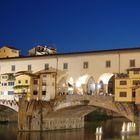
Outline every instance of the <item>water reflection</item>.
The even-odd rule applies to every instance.
[[[32,133],[26,132],[19,132],[17,138],[17,140],[77,140],[75,139],[80,140],[84,140],[84,129],[81,130],[81,129],[77,130],[66,130],[56,131],[40,132],[30,132]]]
[[[86,123],[86,125],[84,129],[65,130],[50,131],[40,132],[17,132],[17,125],[15,124],[0,125],[0,140],[125,140],[129,138],[129,140],[139,140],[139,138],[133,138],[132,139],[133,135],[121,135],[121,131],[123,122],[125,120],[115,119],[113,120],[111,120],[103,122],[90,122]],[[96,129],[98,126],[102,126],[103,128],[103,135],[96,135]]]

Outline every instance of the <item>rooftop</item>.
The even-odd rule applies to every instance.
[[[4,58],[0,58],[0,60],[11,59],[26,58],[42,57],[47,56],[60,56],[75,55],[86,54],[101,53],[105,53],[116,52],[114,53],[122,52],[127,51],[125,52],[130,51],[138,51],[139,50],[140,52],[140,47],[135,47],[131,48],[122,48],[116,49],[118,48],[114,49],[100,50],[88,51],[74,52],[59,53],[53,54],[38,55],[32,56],[26,56],[12,57]],[[10,46],[9,48],[11,48]]]
[[[11,49],[18,50],[20,50],[16,48],[8,45],[3,45],[5,46],[1,46],[0,48],[6,47]]]

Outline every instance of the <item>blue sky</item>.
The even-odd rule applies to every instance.
[[[78,51],[97,50],[106,49],[121,48],[136,47],[140,46],[140,0],[0,0],[0,46],[5,45],[10,45],[15,47],[21,49],[23,54],[26,54],[29,49],[36,45],[43,44],[50,44],[57,48],[58,52],[69,52]]]

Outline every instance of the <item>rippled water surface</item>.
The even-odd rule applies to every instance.
[[[85,124],[85,128],[81,129],[65,130],[50,131],[40,132],[18,132],[17,129],[17,124],[1,124],[0,127],[0,140],[125,140],[123,139],[132,140],[140,140],[140,137],[138,136],[138,132],[137,130],[136,134],[131,135],[121,136],[120,131],[121,131],[122,123],[126,120],[120,119],[114,119],[110,120],[102,122],[88,122]],[[102,126],[103,128],[103,135],[101,136],[97,136],[95,135],[96,127],[99,127],[97,126]]]

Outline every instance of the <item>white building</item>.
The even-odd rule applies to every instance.
[[[109,92],[113,92],[113,85],[112,83],[113,79],[113,75],[116,73],[122,73],[126,71],[126,69],[131,68],[139,67],[140,69],[139,57],[140,59],[140,48],[127,48],[125,49],[121,49],[103,50],[99,51],[79,52],[67,53],[51,54],[39,56],[30,56],[11,58],[0,58],[0,74],[9,73],[15,73],[19,71],[25,71],[30,70],[28,71],[36,72],[51,67],[56,69],[61,70],[66,72],[66,74],[58,78],[57,79],[57,83],[60,91],[62,91],[62,88],[65,92],[69,92],[72,93],[76,91],[80,94],[86,93],[93,94],[96,92],[101,92],[103,91],[107,93]]]

